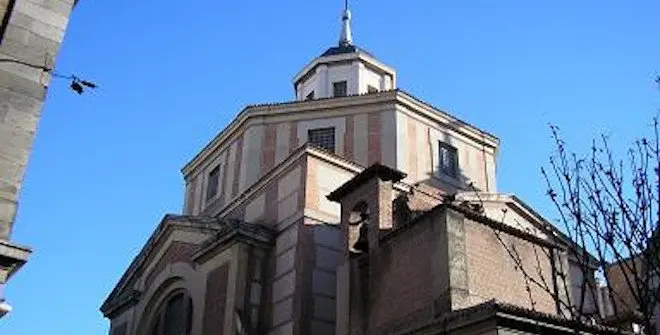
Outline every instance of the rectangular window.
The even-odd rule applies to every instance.
[[[306,96],[305,100],[313,100],[315,98],[315,94],[314,91],[312,91]]]
[[[376,93],[380,91],[375,87],[370,85],[368,85],[367,89],[368,93]]]
[[[439,142],[439,168],[441,173],[454,178],[458,177],[458,162],[457,149],[443,142]]]
[[[329,127],[327,128],[322,128],[312,129],[308,130],[308,143],[313,145],[324,149],[334,153],[335,151],[335,127]]]
[[[218,192],[220,168],[221,167],[217,166],[209,173],[207,183],[206,200],[213,199],[211,198],[215,197]]]
[[[343,97],[347,95],[347,82],[345,81],[339,81],[341,82],[337,82],[333,83],[333,96],[336,97]]]

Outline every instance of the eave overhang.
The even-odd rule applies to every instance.
[[[24,246],[12,243],[7,240],[0,240],[0,275],[0,283],[5,281],[15,273],[27,262],[28,258],[32,251],[29,247]]]

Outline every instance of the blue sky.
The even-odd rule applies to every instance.
[[[13,239],[35,248],[29,263],[13,278],[5,293],[16,310],[0,321],[0,334],[105,334],[109,325],[97,309],[164,214],[181,212],[183,185],[180,168],[239,112],[245,104],[292,100],[291,77],[309,61],[337,41],[342,1],[208,1],[100,1],[82,0],[73,13],[56,69],[63,74],[74,73],[99,83],[100,89],[80,97],[69,91],[67,81],[52,81],[25,181]],[[353,1],[354,41],[397,69],[399,87],[501,138],[498,171],[498,190],[515,193],[552,220],[553,213],[538,169],[547,162],[552,149],[548,123],[558,124],[572,148],[584,152],[593,137],[605,132],[622,147],[649,129],[650,121],[660,106],[660,93],[651,79],[660,72],[659,1],[651,0],[630,2],[616,1]]]

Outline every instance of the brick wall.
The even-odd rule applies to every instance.
[[[495,298],[502,302],[509,303],[528,308],[532,307],[524,278],[520,271],[516,270],[514,262],[495,235],[493,228],[465,219],[466,245],[468,263],[469,292],[471,304],[477,304]],[[509,247],[513,246],[522,259],[524,269],[531,276],[541,282],[541,278],[536,269],[540,269],[549,287],[553,288],[551,262],[543,251],[541,246],[535,245],[528,241],[500,232],[502,239]],[[538,286],[530,282],[532,298],[536,305],[536,310],[553,314],[557,312],[553,297]]]
[[[403,320],[414,314],[430,310],[434,299],[432,269],[430,256],[436,244],[433,239],[434,235],[429,233],[431,223],[427,220],[416,224],[382,246],[377,251],[377,255],[371,259],[369,266],[372,270],[370,285],[370,299],[369,304],[372,310],[370,317],[370,329],[386,328],[390,329],[400,323],[407,323]]]
[[[227,290],[227,286],[229,271],[229,264],[225,264],[215,269],[208,273],[206,282],[207,284],[205,302],[203,328],[203,334],[223,334],[224,330],[224,324]]]
[[[153,268],[148,275],[146,281],[146,286],[148,287],[159,273],[169,264],[172,264],[178,262],[186,262],[190,263],[190,256],[197,250],[197,245],[193,244],[186,243],[178,241],[173,241],[168,247],[166,251]]]
[[[629,269],[636,269],[636,274],[643,273],[641,261],[641,258],[633,258],[617,264],[613,265],[606,270],[608,278],[608,284],[613,296],[614,300],[613,302],[616,306],[618,314],[623,314],[637,308],[638,304],[635,298],[637,291],[636,287],[631,287],[626,279],[626,271],[627,273],[627,277],[632,286],[636,286],[636,283],[633,272]]]

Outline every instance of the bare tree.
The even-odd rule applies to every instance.
[[[547,236],[554,236],[559,243],[552,247],[534,246],[534,262],[525,262],[516,247],[503,238],[501,230],[493,229],[495,235],[523,277],[528,291],[533,287],[541,289],[554,298],[559,313],[573,320],[577,330],[587,323],[596,323],[623,330],[651,334],[656,334],[655,322],[660,310],[660,134],[658,119],[653,118],[651,137],[644,137],[634,142],[624,159],[617,160],[606,135],[592,143],[590,153],[584,156],[568,152],[557,127],[551,125],[551,133],[557,150],[550,158],[549,168],[541,171],[547,184],[547,194],[556,209],[558,218],[554,229],[548,225],[541,228]],[[553,274],[543,273],[542,263],[549,261],[553,264]],[[561,255],[571,261],[558,263],[556,255]],[[532,310],[536,305],[533,296],[529,294]],[[500,222],[505,223],[507,214],[504,210]]]
[[[582,269],[589,270],[587,250],[598,262],[597,274],[606,286],[606,304],[596,304],[600,320],[613,326],[621,326],[622,319],[627,317],[643,326],[646,333],[653,333],[654,313],[658,304],[658,284],[656,280],[659,274],[658,238],[660,217],[660,138],[657,118],[653,118],[652,136],[638,139],[628,151],[625,159],[616,159],[606,136],[592,143],[590,155],[583,157],[567,152],[564,141],[560,137],[557,127],[552,126],[551,131],[557,150],[550,160],[550,169],[541,169],[547,184],[547,193],[559,215],[559,224],[570,240],[575,243],[567,249],[579,262]],[[582,286],[585,290],[595,291],[595,287],[585,282]],[[575,313],[583,315],[582,305],[578,304]],[[592,292],[592,296],[597,296],[598,292]]]

